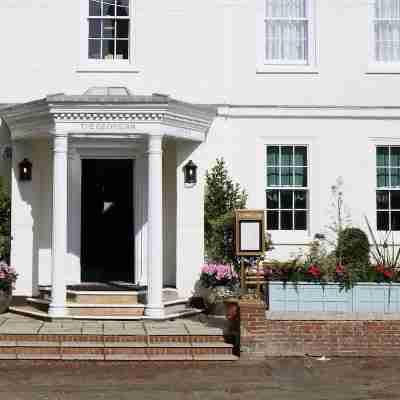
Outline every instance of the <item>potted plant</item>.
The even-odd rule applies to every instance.
[[[6,312],[11,303],[12,297],[12,291],[18,275],[13,267],[9,266],[6,262],[2,261],[0,263],[0,313]]]
[[[206,263],[201,270],[200,280],[201,286],[206,289],[203,293],[203,299],[208,313],[220,315],[225,315],[225,309],[224,300],[238,295],[239,287],[239,276],[231,264],[212,264]]]

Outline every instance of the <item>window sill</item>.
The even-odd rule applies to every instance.
[[[90,63],[86,64],[81,64],[76,67],[76,72],[79,73],[138,73],[140,72],[139,68],[135,65],[126,63],[122,64],[107,64],[99,63],[93,64]]]
[[[319,74],[318,69],[313,65],[304,65],[298,64],[300,65],[266,64],[259,64],[256,68],[256,73],[259,74],[315,74],[315,75]]]
[[[400,74],[400,63],[384,64],[375,63],[368,65],[366,73],[368,75],[379,75],[392,74],[396,75]]]

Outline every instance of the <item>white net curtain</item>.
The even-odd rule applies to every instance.
[[[287,63],[306,63],[308,57],[307,53],[308,45],[308,29],[307,0],[266,0],[266,13],[265,17],[266,39],[266,44],[265,55],[267,61]]]
[[[375,57],[378,62],[400,62],[400,0],[375,0],[375,19],[374,23],[375,39]]]

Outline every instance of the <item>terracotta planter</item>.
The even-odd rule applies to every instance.
[[[224,300],[225,308],[225,314],[226,318],[230,321],[235,321],[238,317],[238,313],[239,307],[237,298],[228,298]]]
[[[8,309],[11,303],[12,297],[12,291],[10,290],[0,290],[0,314],[5,313]]]

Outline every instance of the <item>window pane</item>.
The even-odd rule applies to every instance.
[[[295,185],[298,186],[306,187],[307,185],[307,168],[296,167],[295,170]]]
[[[277,146],[268,146],[267,149],[267,165],[279,166],[279,147]]]
[[[284,186],[292,186],[293,184],[293,168],[291,167],[282,167],[281,170],[281,185]]]
[[[389,169],[387,168],[377,168],[377,187],[388,187],[389,185]]]
[[[394,231],[399,231],[400,229],[400,211],[392,211],[391,214],[391,230]]]
[[[295,149],[295,165],[298,166],[307,166],[307,148],[303,146],[296,146]]]
[[[306,219],[307,221],[307,216],[306,211],[295,211],[295,230],[306,230],[307,228],[307,224]]]
[[[307,192],[305,191],[295,191],[294,194],[294,208],[297,209],[307,209]]]
[[[115,0],[103,0],[103,16],[115,16]]]
[[[117,15],[120,16],[129,16],[129,0],[117,0]]]
[[[114,57],[114,40],[103,40],[103,59],[113,59]]]
[[[302,18],[306,17],[306,0],[266,0],[266,17],[287,17]]]
[[[375,0],[375,16],[378,18],[399,18],[400,16],[400,1],[398,0]]]
[[[117,40],[116,43],[116,59],[128,59],[129,57],[129,41],[127,40]]]
[[[281,152],[281,165],[285,166],[289,166],[293,165],[293,147],[291,146],[283,146]]]
[[[268,167],[267,170],[267,186],[279,186],[279,168],[275,167]]]
[[[390,150],[390,162],[391,166],[398,167],[400,167],[400,147],[391,147]]]
[[[387,191],[377,191],[376,194],[376,205],[377,209],[382,210],[388,210],[389,208],[389,192]]]
[[[379,211],[377,213],[377,230],[381,231],[385,231],[389,230],[389,212]]]
[[[129,36],[129,21],[127,20],[118,20],[116,21],[117,29],[117,38],[128,38]]]
[[[280,193],[280,208],[283,209],[293,209],[293,191],[289,190],[281,190]]]
[[[270,190],[266,191],[266,199],[267,197],[266,205],[267,209],[278,209],[279,207],[279,192],[276,190]]]
[[[284,230],[292,230],[293,228],[293,211],[282,211],[281,214],[281,229]]]
[[[100,16],[101,14],[101,0],[89,0],[89,16]]]
[[[400,210],[400,191],[391,191],[390,194],[390,205],[392,210],[395,209]]]
[[[388,166],[389,164],[389,149],[387,146],[383,147],[382,146],[378,146],[377,149],[377,166]]]
[[[89,38],[101,38],[101,19],[90,19],[89,22]]]
[[[392,187],[396,187],[400,186],[400,169],[398,168],[391,168],[390,170],[391,178],[391,182],[390,186]]]
[[[267,214],[267,227],[265,227],[269,230],[278,230],[279,228],[279,211],[268,211]]]
[[[308,57],[307,51],[308,33],[308,21],[266,20],[265,30],[266,43],[265,41],[265,54],[267,60],[306,61]]]
[[[101,59],[101,40],[89,40],[88,58],[91,59]]]
[[[109,20],[103,19],[103,38],[114,38],[115,34],[115,20]]]

